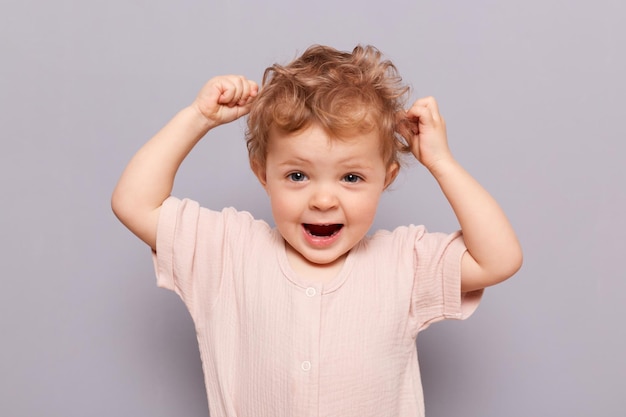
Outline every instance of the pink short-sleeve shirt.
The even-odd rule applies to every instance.
[[[251,214],[228,208],[218,212],[199,207],[197,202],[170,197],[162,206],[157,235],[157,250],[154,257],[158,286],[174,290],[184,301],[194,321],[202,360],[211,417],[402,416],[424,416],[423,397],[415,342],[418,332],[434,322],[445,319],[461,319],[471,315],[483,292],[460,294],[460,260],[465,248],[461,235],[428,233],[420,226],[399,227],[393,231],[380,231],[364,239],[351,250],[340,273],[329,283],[323,285],[301,279],[288,265],[283,238],[265,222],[253,219]]]

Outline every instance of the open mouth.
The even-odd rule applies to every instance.
[[[317,237],[330,237],[338,233],[342,228],[344,224],[303,224],[306,231],[309,235]]]

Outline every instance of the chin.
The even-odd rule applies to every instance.
[[[348,251],[345,252],[338,255],[326,256],[311,256],[303,255],[306,260],[311,263],[322,267],[325,266],[330,265],[340,260],[347,255]]]

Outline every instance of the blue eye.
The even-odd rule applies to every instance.
[[[300,172],[293,172],[288,175],[288,177],[291,181],[298,182],[304,181],[306,179],[306,175],[304,173]]]
[[[362,180],[363,179],[359,176],[355,174],[348,174],[342,179],[346,182],[351,183],[356,183]]]

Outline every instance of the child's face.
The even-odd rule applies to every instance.
[[[343,259],[350,249],[366,235],[373,221],[381,193],[393,181],[398,169],[397,165],[386,166],[380,150],[378,133],[374,131],[364,134],[358,134],[345,139],[333,139],[319,126],[313,125],[305,130],[291,134],[272,131],[268,145],[265,169],[254,169],[270,198],[272,210],[276,226],[291,250],[310,263],[327,266]]]

